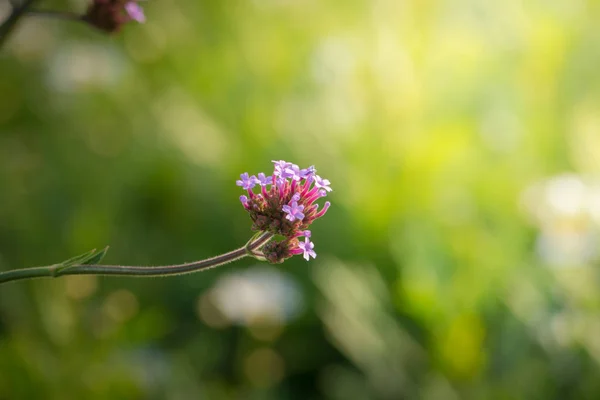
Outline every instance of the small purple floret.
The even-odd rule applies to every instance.
[[[281,177],[277,177],[276,180],[276,185],[279,187],[284,187],[287,182],[287,180],[285,178]]]
[[[261,186],[265,186],[272,183],[272,178],[271,176],[267,177],[264,173],[260,173],[258,174],[257,183]]]
[[[286,172],[285,172],[287,168],[289,168],[292,164],[283,160],[278,160],[280,161],[271,160],[274,164],[274,175],[284,178],[288,177]]]
[[[303,252],[303,258],[307,261],[309,261],[310,257],[316,258],[317,254],[316,253],[313,249],[315,244],[311,242],[308,237],[305,237],[305,241],[304,242],[300,242],[299,241],[298,246]]]
[[[293,201],[289,204],[291,205],[286,205],[282,206],[282,211],[287,214],[285,218],[293,222],[293,221],[297,219],[301,221],[302,220],[304,219],[304,215],[302,212],[304,209],[304,205],[298,205],[297,201]]]
[[[257,183],[258,185],[258,180],[254,175],[250,177],[248,173],[244,173],[240,175],[241,180],[237,180],[236,183],[237,186],[241,186],[242,188],[247,190],[252,189]]]
[[[302,178],[302,172],[299,167],[299,166],[295,164],[291,164],[285,171],[290,178],[296,181],[300,181]]]
[[[146,19],[143,11],[142,7],[138,5],[136,1],[130,1],[125,4],[125,10],[131,19],[132,19],[140,23],[144,23]]]
[[[332,190],[330,186],[330,181],[327,179],[322,179],[319,175],[315,175],[314,178],[314,182],[316,187],[320,189],[324,189],[328,192]]]
[[[316,174],[316,168],[313,166],[308,167],[308,168],[300,170],[300,177],[304,179],[306,179]]]
[[[285,169],[281,171],[281,173],[280,177],[283,178],[287,179],[290,178],[293,180],[298,180],[296,179],[295,178],[295,173],[293,168],[294,166],[293,164],[292,166]]]

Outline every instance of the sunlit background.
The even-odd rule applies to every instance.
[[[211,256],[241,246],[252,234],[235,182],[241,172],[269,172],[275,158],[317,168],[320,175],[332,181],[331,210],[312,226],[317,259],[308,263],[298,256],[276,267],[248,260],[194,275],[160,279],[74,277],[5,284],[0,287],[0,399],[434,399],[596,399],[600,397],[600,1],[590,0],[498,1],[476,0],[175,0],[143,2],[147,24],[128,24],[118,35],[108,36],[83,24],[31,17],[23,21],[0,54],[0,271],[52,263],[110,244],[105,263],[143,265],[173,264]],[[40,8],[83,12],[85,1],[38,1]],[[7,15],[11,7],[0,1],[0,14]]]

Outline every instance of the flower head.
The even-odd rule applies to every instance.
[[[324,215],[331,204],[327,202],[320,208],[316,201],[331,191],[329,180],[323,179],[316,174],[316,170],[314,166],[303,169],[292,163],[282,160],[274,161],[274,170],[271,177],[259,172],[258,178],[247,173],[242,174],[236,184],[249,192],[247,196],[242,196],[240,200],[253,221],[253,230],[270,232],[285,237],[279,241],[273,241],[264,246],[262,251],[266,259],[272,262],[280,262],[296,254],[302,254],[305,259],[315,258],[314,245],[308,238],[311,234],[308,228],[314,221]],[[306,239],[302,242],[297,239],[302,236]],[[252,189],[258,185],[259,189]]]
[[[142,7],[138,4],[140,0],[92,0],[83,18],[83,20],[101,30],[111,33],[119,31],[124,24],[131,21],[136,21],[139,23],[145,23],[145,16]]]

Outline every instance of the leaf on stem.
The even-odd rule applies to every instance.
[[[99,250],[94,249],[85,253],[62,262],[56,265],[55,271],[58,272],[76,265],[87,265],[96,264],[100,262],[103,258],[107,252],[109,247],[108,246],[98,251]]]

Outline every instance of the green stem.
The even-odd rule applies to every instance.
[[[0,25],[0,47],[4,44],[10,34],[22,16],[24,16],[28,10],[33,4],[37,0],[24,0],[19,7],[14,5],[11,13],[7,19]]]
[[[167,276],[185,274],[191,273],[216,267],[241,259],[248,256],[254,256],[254,252],[266,244],[274,235],[268,232],[259,232],[243,247],[215,257],[190,263],[165,266],[156,266],[152,267],[138,266],[98,265],[76,265],[60,268],[60,265],[55,265],[20,269],[3,272],[0,273],[0,284],[7,282],[16,280],[49,277],[56,277],[68,275],[113,275],[147,277]]]

